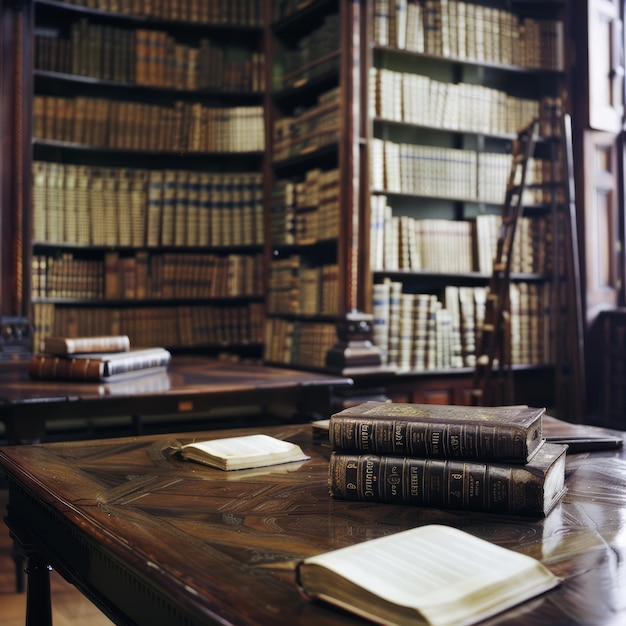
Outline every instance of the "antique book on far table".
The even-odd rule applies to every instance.
[[[299,445],[263,434],[259,434],[195,442],[184,445],[180,448],[180,454],[184,459],[194,461],[224,470],[234,470],[270,466],[290,462],[308,460]]]
[[[567,445],[544,443],[528,464],[489,463],[469,461],[332,453],[329,466],[329,488],[332,496],[361,501],[381,502],[527,516],[545,516],[553,509],[565,493],[565,459]]]
[[[34,356],[29,363],[28,368],[29,375],[34,379],[47,380],[66,380],[92,382],[111,382],[163,371],[167,368],[171,360],[171,352],[158,346],[153,348],[135,349],[122,352],[77,354],[69,356],[59,356],[44,354]]]
[[[333,450],[359,454],[366,453],[427,458],[437,458],[524,463],[529,461],[542,443],[542,419],[545,409],[522,406],[494,407],[482,407],[378,402],[370,401],[346,409],[331,416],[329,430],[330,445]]]
[[[297,582],[305,596],[330,603],[378,623],[394,626],[466,626],[483,620],[551,589],[561,581],[537,559],[499,546],[452,527],[434,524],[419,527],[367,541],[304,559],[297,564]]]

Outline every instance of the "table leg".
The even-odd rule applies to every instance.
[[[132,420],[134,431],[134,436],[138,436],[143,434],[143,423],[142,416],[137,414],[132,414]]]
[[[28,563],[26,569],[28,577],[26,617],[26,626],[52,626],[51,598],[50,589],[50,572],[52,568],[41,556],[35,553],[31,553],[28,557]]]
[[[26,557],[17,544],[16,541],[13,540],[11,552],[12,559],[15,567],[16,585],[16,593],[23,593],[25,589],[25,581],[24,576],[26,561]]]

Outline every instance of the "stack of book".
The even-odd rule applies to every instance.
[[[565,457],[567,445],[546,442],[542,434],[542,419],[545,409],[522,406],[502,407],[476,407],[367,402],[333,414],[329,424],[329,440],[332,451],[329,468],[329,488],[332,496],[351,500],[393,503],[514,515],[545,516],[555,507],[565,492]]]
[[[32,357],[28,366],[28,372],[31,378],[43,380],[98,382],[113,382],[165,371],[172,359],[169,351],[160,347],[154,347],[139,349],[131,349],[129,337],[125,335],[108,335],[102,336],[78,337],[74,338],[49,336],[45,338],[43,352]]]

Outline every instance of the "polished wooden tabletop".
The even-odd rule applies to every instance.
[[[118,415],[145,415],[191,414],[210,410],[219,406],[242,404],[265,406],[275,401],[295,406],[297,410],[304,412],[328,414],[333,389],[338,386],[352,385],[351,378],[330,374],[240,362],[233,362],[207,357],[175,355],[167,371],[115,383],[93,383],[40,381],[30,379],[25,365],[0,371],[0,420],[5,423],[10,441],[31,440],[41,438],[45,433],[45,421],[73,417],[92,417]]]
[[[307,461],[264,469],[224,472],[181,460],[171,450],[178,442],[256,432],[249,429],[91,441],[16,446],[0,449],[0,464],[6,471],[10,492],[8,524],[32,554],[42,555],[119,623],[156,624],[233,624],[274,625],[278,623],[321,625],[358,624],[360,619],[331,608],[306,601],[297,591],[293,569],[300,558],[427,523],[447,524],[540,559],[564,581],[560,587],[490,620],[488,624],[544,625],[571,624],[617,625],[626,622],[626,454],[623,449],[568,455],[566,466],[567,495],[546,519],[531,519],[395,505],[343,501],[329,498],[327,480],[329,448],[313,443],[310,424],[264,428],[263,432],[296,442],[312,457]],[[603,430],[560,423],[547,418],[547,434],[604,434]]]

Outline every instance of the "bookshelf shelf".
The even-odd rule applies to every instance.
[[[310,241],[302,241],[298,243],[289,244],[283,243],[278,243],[273,246],[274,250],[273,252],[274,256],[280,256],[304,251],[304,252],[316,249],[326,253],[337,247],[338,242],[336,238],[324,238]]]
[[[259,11],[256,15],[250,16],[251,23],[233,21],[232,23],[226,22],[224,17],[218,17],[217,20],[181,19],[129,12],[106,10],[82,5],[68,1],[46,0],[34,0],[35,8],[40,11],[58,12],[96,18],[103,20],[111,20],[135,25],[179,27],[207,32],[241,33],[242,31],[259,36],[264,32],[261,24],[262,18]],[[223,2],[223,9],[228,5]],[[250,7],[256,4],[251,2]]]
[[[201,247],[203,253],[228,254],[259,254],[263,252],[262,244],[220,245],[199,245],[194,246],[188,245],[147,246],[143,245],[104,245],[64,242],[54,243],[42,241],[33,241],[33,249],[43,252],[72,251],[90,253],[96,256],[101,256],[103,252],[111,251],[126,252],[130,253],[145,250],[149,252],[172,253],[187,252],[193,254]]]
[[[207,297],[153,298],[118,298],[114,299],[90,298],[66,298],[62,297],[50,298],[33,298],[32,302],[36,304],[48,304],[73,306],[83,308],[93,308],[95,299],[98,307],[108,308],[125,307],[131,302],[134,307],[147,309],[165,305],[182,306],[190,304],[195,305],[201,304],[222,305],[241,305],[251,303],[263,303],[263,296],[256,296]]]
[[[103,93],[110,93],[112,89],[122,92],[134,97],[139,96],[145,97],[154,96],[162,97],[167,96],[183,97],[196,99],[215,98],[227,102],[231,100],[258,104],[262,102],[263,92],[259,90],[255,92],[240,90],[214,89],[177,89],[152,85],[144,85],[131,82],[118,81],[46,70],[35,70],[33,74],[37,87],[55,89],[64,84],[69,87],[73,86],[80,87],[88,86]]]
[[[372,121],[374,125],[387,126],[395,126],[401,129],[405,128],[410,129],[431,131],[437,133],[457,133],[461,135],[472,135],[478,137],[482,137],[511,142],[516,138],[516,134],[512,133],[497,133],[468,128],[450,127],[438,125],[423,124],[407,122],[377,117],[373,117]]]
[[[291,106],[295,103],[300,104],[311,100],[322,91],[327,90],[338,84],[339,75],[339,71],[338,67],[331,67],[330,69],[326,69],[322,72],[303,81],[298,86],[288,87],[284,87],[273,92],[272,97],[274,102],[281,107],[287,107]]]
[[[296,313],[278,313],[268,312],[268,318],[281,318],[293,321],[305,321],[312,322],[310,321],[326,322],[334,324],[338,323],[342,318],[337,314],[324,314],[320,313],[316,314]]]
[[[34,138],[32,144],[34,148],[39,149],[61,150],[70,152],[81,153],[81,155],[89,154],[108,155],[112,157],[118,155],[126,155],[136,157],[159,158],[191,160],[208,159],[230,160],[231,161],[249,159],[261,160],[266,154],[262,151],[234,151],[230,150],[218,151],[209,151],[182,149],[176,150],[137,149],[93,146],[74,142],[51,139]]]
[[[288,174],[290,170],[301,169],[307,166],[313,168],[321,165],[336,164],[338,157],[339,146],[336,142],[321,147],[315,150],[283,159],[273,161],[272,166],[277,174]]]
[[[444,56],[437,54],[418,52],[380,44],[372,44],[372,51],[376,54],[410,58],[420,61],[426,61],[451,65],[451,64],[470,67],[479,68],[485,70],[493,70],[504,73],[511,74],[532,76],[565,77],[565,71],[555,68],[527,67],[516,65],[462,57],[452,56]]]
[[[442,195],[422,193],[398,192],[396,191],[375,189],[370,191],[373,196],[385,196],[420,199],[427,200],[440,200],[451,201],[457,203],[486,205],[499,206],[502,202],[495,200],[489,201],[489,200],[476,197],[462,197],[457,194],[452,193],[448,195]]]
[[[436,272],[425,270],[399,270],[395,271],[387,270],[375,270],[372,272],[375,279],[380,279],[387,278],[405,281],[423,281],[432,284],[487,284],[491,274],[477,272],[450,273],[440,272]],[[515,282],[533,282],[542,283],[551,279],[551,277],[545,274],[533,273],[514,273],[511,274],[511,280]]]

